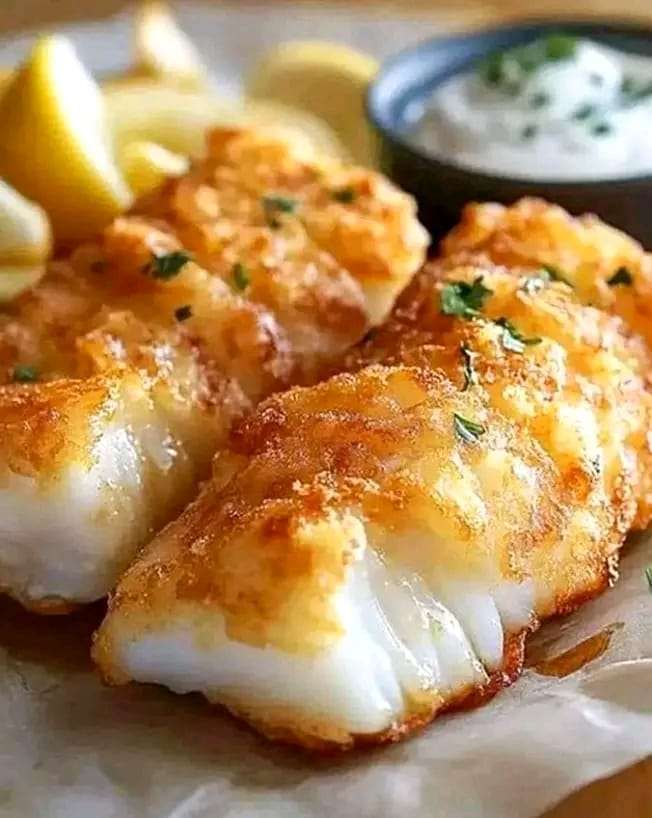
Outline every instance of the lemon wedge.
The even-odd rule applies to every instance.
[[[39,203],[48,212],[56,239],[66,242],[81,240],[95,233],[128,205],[131,195],[112,158],[105,128],[102,96],[98,87],[79,61],[71,44],[61,36],[48,36],[39,40],[25,63],[17,72],[0,98],[0,174],[27,197]]]
[[[379,68],[373,58],[344,46],[325,42],[288,42],[273,50],[257,64],[245,84],[245,91],[249,98],[273,101],[305,111],[323,120],[339,137],[355,161],[369,165],[375,163],[374,137],[365,115],[365,98],[367,87]]]
[[[179,176],[187,172],[190,163],[188,157],[173,152],[158,144],[151,142],[142,141],[127,143],[119,158],[120,166],[127,182],[135,195],[141,195],[154,189],[160,185],[166,177]]]
[[[198,88],[205,84],[207,77],[207,71],[193,43],[180,28],[166,3],[152,0],[143,3],[137,8],[135,16],[135,46],[136,64],[133,71],[134,75],[155,78],[161,81],[189,88]]]
[[[51,247],[51,233],[48,218],[44,210],[26,199],[4,181],[0,180],[0,264],[21,265],[28,265],[41,262],[49,255]]]
[[[26,290],[34,286],[38,282],[45,272],[45,263],[31,266],[32,267],[6,265],[0,262],[0,302],[4,303],[11,300]]]
[[[242,103],[222,99],[207,92],[191,92],[163,85],[154,81],[110,82],[104,88],[108,124],[118,156],[122,156],[130,142],[153,142],[175,153],[190,156],[198,156],[204,153],[206,130],[216,126],[237,127],[241,126],[260,127],[296,142],[300,141],[318,152],[342,158],[348,158],[347,151],[329,126],[311,114],[271,102],[253,101]]]
[[[4,181],[0,180],[0,301],[6,301],[14,297],[25,289],[34,285],[44,273],[46,260],[51,250],[51,233],[48,218],[42,209],[26,199]]]

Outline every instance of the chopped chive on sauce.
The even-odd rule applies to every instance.
[[[633,277],[629,269],[625,266],[620,266],[607,281],[607,284],[612,287],[621,285],[626,286],[631,286],[633,283]]]
[[[502,328],[501,343],[506,350],[518,353],[523,353],[526,347],[540,344],[542,339],[539,337],[526,337],[516,329],[514,325],[507,319],[503,317],[496,320],[496,324]]]
[[[441,290],[441,312],[446,315],[470,318],[477,316],[484,305],[485,301],[493,292],[482,284],[483,277],[479,275],[471,284],[462,281],[448,282]]]
[[[577,38],[562,34],[553,34],[526,45],[492,53],[480,66],[480,73],[483,80],[488,85],[507,92],[514,89],[520,80],[542,67],[547,63],[570,59],[575,56],[578,45]]]
[[[586,121],[594,115],[596,111],[596,106],[587,103],[579,107],[572,115],[572,119],[579,122]]]
[[[35,366],[29,365],[17,365],[13,371],[13,381],[19,383],[32,383],[38,380],[38,370]]]
[[[145,266],[144,271],[155,279],[164,280],[168,280],[175,277],[188,262],[192,260],[192,256],[185,251],[180,250],[160,255],[153,254],[150,262]]]
[[[605,136],[611,134],[613,131],[613,126],[606,122],[600,122],[595,125],[591,130],[592,135],[597,136]]]
[[[455,412],[453,415],[453,423],[456,434],[465,442],[472,443],[476,442],[486,431],[485,427],[481,424],[473,421]]]
[[[356,192],[353,188],[347,187],[332,191],[332,198],[336,201],[343,204],[349,204],[356,200]]]
[[[537,136],[538,131],[538,127],[533,124],[528,124],[522,129],[521,134],[521,138],[525,141],[530,140]]]
[[[233,286],[240,292],[244,291],[250,283],[250,277],[246,267],[242,262],[237,262],[233,265],[232,272]]]
[[[179,322],[183,322],[187,320],[192,317],[192,309],[191,305],[184,305],[175,309],[174,313],[175,319]]]
[[[652,593],[652,565],[645,567],[645,577],[647,581],[648,587],[651,593]]]
[[[551,102],[550,95],[544,92],[538,92],[531,97],[529,101],[529,107],[533,109],[540,109],[548,105]]]
[[[477,373],[474,368],[473,361],[475,354],[467,347],[463,343],[460,346],[460,352],[462,359],[462,365],[464,380],[462,391],[467,391],[470,387],[478,384],[478,378]]]

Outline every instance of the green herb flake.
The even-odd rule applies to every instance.
[[[464,380],[462,391],[467,391],[470,387],[478,384],[478,377],[473,365],[473,360],[476,354],[463,344],[460,344],[460,352],[462,359],[462,365]]]
[[[559,268],[553,265],[543,264],[542,269],[548,276],[551,281],[556,281],[567,285],[572,288],[572,283],[568,279],[565,273]]]
[[[463,440],[468,443],[475,443],[487,431],[483,425],[468,419],[456,412],[453,415],[453,423],[456,434]]]
[[[596,107],[590,103],[586,103],[575,110],[571,117],[574,121],[582,122],[587,120],[596,113]]]
[[[245,290],[250,283],[250,277],[246,267],[242,262],[237,262],[233,265],[232,272],[233,284],[236,290],[241,292]]]
[[[592,135],[597,136],[607,136],[613,132],[613,126],[606,122],[600,122],[595,125],[591,130]]]
[[[271,195],[262,197],[262,204],[266,219],[270,227],[277,229],[282,225],[277,214],[291,214],[295,213],[298,205],[297,201],[292,198],[280,195]]]
[[[534,124],[528,124],[522,129],[521,133],[521,137],[524,141],[528,141],[532,139],[537,135],[538,131],[538,127]]]
[[[544,92],[540,92],[533,94],[529,101],[529,107],[536,110],[540,109],[546,106],[550,103],[550,95]]]
[[[615,272],[607,281],[607,284],[612,287],[621,285],[626,286],[631,286],[633,283],[633,277],[629,269],[625,266],[620,266]]]
[[[150,262],[145,266],[144,271],[155,279],[164,280],[168,280],[174,278],[181,270],[185,264],[192,260],[192,256],[188,253],[182,250],[178,250],[166,254],[158,255],[154,254]]]
[[[569,59],[575,56],[578,46],[578,42],[577,38],[569,35],[561,34],[554,34],[547,37],[545,44],[545,48],[546,56],[549,61],[559,61]]]
[[[645,577],[647,581],[648,587],[651,593],[652,593],[652,565],[645,567]]]
[[[505,71],[505,57],[503,53],[499,52],[495,52],[487,57],[480,67],[481,74],[487,84],[493,86],[497,86],[502,82]]]
[[[542,339],[538,337],[524,337],[514,326],[509,320],[503,317],[496,320],[496,324],[502,328],[501,343],[506,350],[518,353],[523,353],[526,347],[540,344]]]
[[[38,371],[36,367],[31,365],[17,365],[13,371],[13,381],[19,383],[32,383],[38,380]]]
[[[352,188],[348,187],[332,191],[332,198],[336,201],[343,204],[351,204],[356,198],[356,191]]]
[[[175,319],[179,322],[183,322],[187,320],[192,317],[192,309],[191,305],[183,305],[175,310],[174,313]]]
[[[441,290],[441,312],[446,315],[457,316],[468,319],[477,316],[482,308],[487,297],[493,292],[482,284],[483,277],[479,276],[471,284],[461,281],[448,282]]]

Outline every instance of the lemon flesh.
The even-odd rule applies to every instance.
[[[133,193],[137,195],[141,195],[154,189],[162,183],[166,177],[180,176],[188,171],[190,162],[187,157],[173,152],[156,143],[140,141],[127,144],[119,157],[120,167]]]
[[[43,261],[49,254],[51,247],[51,233],[48,218],[44,210],[26,199],[4,181],[0,180],[0,264],[19,265],[29,265]]]
[[[72,46],[64,37],[52,36],[40,39],[25,64],[17,71],[0,99],[0,174],[22,193],[42,206],[48,212],[57,241],[70,242],[84,239],[97,232],[129,204],[130,193],[113,160],[105,128],[102,94],[77,57]]]
[[[166,3],[151,0],[143,3],[137,8],[135,15],[135,50],[136,64],[133,72],[135,75],[149,77],[191,89],[200,87],[207,82],[207,72],[197,50],[192,42],[180,28]]]
[[[190,156],[199,156],[204,153],[206,130],[217,126],[238,127],[242,126],[259,127],[266,131],[305,145],[318,152],[344,159],[348,158],[347,151],[329,126],[311,114],[271,102],[255,101],[240,103],[222,99],[207,92],[191,92],[145,80],[127,82],[109,83],[104,88],[108,124],[117,154],[121,156],[131,142],[153,142],[175,153]]]
[[[376,151],[373,133],[367,121],[365,111],[365,97],[368,86],[378,69],[378,64],[373,58],[344,46],[322,42],[291,42],[276,48],[259,62],[245,83],[245,91],[250,98],[274,101],[305,111],[324,120],[340,138],[356,162],[369,165],[375,163]]]
[[[35,285],[45,273],[46,267],[45,263],[31,266],[14,266],[0,263],[0,303],[10,301],[21,293]]]

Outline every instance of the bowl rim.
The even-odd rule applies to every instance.
[[[514,31],[558,30],[563,32],[568,29],[585,30],[587,35],[599,40],[603,34],[617,34],[625,37],[648,38],[652,46],[652,21],[597,17],[555,17],[543,16],[516,18],[500,24],[475,27],[468,30],[456,30],[434,35],[415,44],[402,49],[384,61],[365,93],[365,111],[367,119],[381,138],[391,143],[393,149],[399,149],[408,154],[412,160],[428,164],[435,170],[472,178],[483,184],[499,184],[523,188],[544,186],[553,190],[576,188],[578,192],[598,188],[633,186],[637,188],[652,185],[652,173],[624,176],[605,177],[587,180],[518,177],[484,171],[436,157],[421,150],[403,136],[399,130],[386,124],[378,110],[379,106],[377,96],[382,83],[409,57],[422,52],[426,53],[438,46],[455,41],[478,40],[484,37]]]

